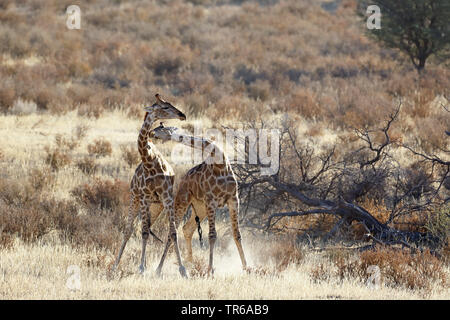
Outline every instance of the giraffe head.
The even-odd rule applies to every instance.
[[[170,103],[163,100],[162,99],[159,94],[155,95],[157,102],[151,106],[148,106],[144,108],[146,112],[145,116],[144,121],[151,115],[151,119],[155,121],[159,119],[173,119],[186,120],[186,116],[181,111],[176,108]]]
[[[160,140],[164,142],[171,140],[174,136],[175,133],[178,133],[178,128],[174,127],[165,127],[161,121],[160,126],[159,126],[153,129],[150,133],[150,137],[153,138]]]

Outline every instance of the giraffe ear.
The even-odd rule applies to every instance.
[[[158,103],[164,103],[164,102],[161,98],[158,92],[155,96]]]

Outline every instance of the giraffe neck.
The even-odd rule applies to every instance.
[[[172,139],[177,142],[181,143],[190,147],[204,151],[208,149],[209,153],[213,151],[220,156],[223,156],[223,151],[213,142],[209,140],[203,138],[191,136],[190,135],[174,133],[172,136]]]
[[[150,161],[154,160],[155,156],[155,155],[152,149],[153,145],[152,143],[148,141],[148,137],[151,129],[155,121],[150,113],[145,119],[141,129],[139,133],[138,140],[138,150],[140,154],[142,162],[144,163],[148,163]]]
[[[199,137],[190,136],[190,135],[174,133],[172,136],[172,140],[178,142],[195,149],[201,150],[206,162],[210,165],[215,166],[223,167],[229,163],[228,159],[221,148],[216,144],[212,141]]]

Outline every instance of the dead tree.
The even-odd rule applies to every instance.
[[[249,213],[244,218],[243,224],[255,228],[270,230],[284,217],[315,215],[332,215],[338,217],[338,221],[322,239],[326,241],[345,225],[349,226],[355,222],[361,224],[367,232],[366,236],[375,242],[387,244],[402,244],[409,247],[413,244],[421,244],[436,245],[438,241],[433,235],[422,232],[403,231],[393,227],[392,221],[398,216],[411,212],[414,206],[402,207],[398,205],[411,194],[411,189],[400,193],[396,179],[401,171],[400,164],[394,160],[389,150],[397,143],[391,139],[390,131],[398,116],[401,106],[401,101],[388,118],[382,128],[371,130],[367,128],[354,130],[360,145],[354,150],[342,150],[342,146],[334,145],[320,151],[310,144],[300,142],[293,125],[288,123],[283,127],[280,140],[280,171],[272,176],[259,176],[257,166],[237,165],[236,172],[241,182],[240,187],[244,210],[254,211],[253,215]],[[357,202],[367,196],[385,200],[392,209],[391,217],[387,223],[380,222]],[[439,196],[443,179],[427,196],[421,204],[416,204],[415,211],[431,205]],[[377,144],[374,138],[378,134],[384,138]],[[276,212],[267,216],[267,212]],[[437,159],[429,159],[438,163]],[[447,170],[445,177],[449,176]]]

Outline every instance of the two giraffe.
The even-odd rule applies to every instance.
[[[131,182],[131,195],[127,229],[113,269],[117,267],[127,242],[132,233],[134,220],[139,209],[143,219],[142,224],[142,251],[140,271],[145,271],[145,252],[147,240],[150,234],[156,237],[150,230],[151,224],[163,211],[169,215],[169,234],[162,258],[157,269],[159,275],[170,246],[174,244],[178,262],[180,274],[185,277],[186,272],[181,260],[177,240],[176,229],[191,204],[196,214],[182,227],[187,244],[187,260],[192,262],[192,238],[195,228],[195,217],[198,216],[201,221],[208,217],[210,251],[208,272],[213,274],[213,256],[214,246],[217,235],[215,228],[215,209],[227,205],[229,209],[234,239],[239,252],[243,268],[246,269],[246,262],[241,242],[241,237],[238,225],[239,201],[237,190],[237,182],[227,157],[221,149],[208,140],[176,133],[176,128],[167,128],[162,125],[154,130],[150,129],[157,119],[175,119],[186,120],[185,115],[169,103],[165,101],[157,94],[157,102],[150,107],[145,107],[146,113],[143,126],[140,131],[138,139],[138,148],[142,161],[137,168]],[[173,140],[186,144],[191,147],[206,148],[212,145],[214,149],[214,153],[200,164],[189,170],[180,181],[179,187],[174,201],[173,193],[174,173],[172,168],[152,143],[147,141],[151,137],[164,141]]]
[[[202,150],[212,150],[202,163],[193,167],[181,178],[175,198],[175,213],[177,226],[181,221],[190,205],[196,214],[191,214],[190,218],[183,227],[183,231],[187,245],[187,260],[192,262],[192,237],[196,227],[196,217],[198,217],[200,222],[207,217],[209,224],[209,241],[210,249],[208,273],[213,273],[213,255],[214,247],[217,235],[215,227],[215,213],[216,209],[227,205],[230,215],[233,237],[239,253],[243,269],[245,270],[247,265],[242,246],[238,222],[239,205],[238,188],[237,180],[227,157],[223,151],[215,144],[209,140],[184,134],[178,133],[177,128],[169,127],[165,127],[161,124],[160,126],[152,130],[150,137],[164,141],[165,142],[170,140],[184,144],[190,147]]]

